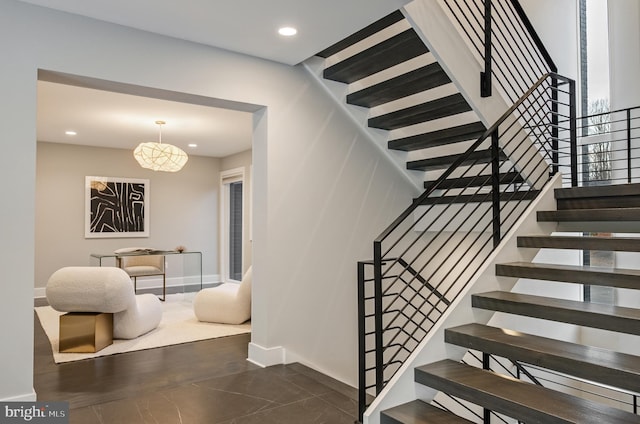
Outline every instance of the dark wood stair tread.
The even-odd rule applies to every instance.
[[[428,197],[422,201],[422,205],[444,204],[461,203],[471,203],[492,202],[492,194],[490,193],[480,193],[465,195],[465,194],[446,196],[438,196]],[[504,192],[500,193],[500,202],[526,201],[535,199],[539,192],[536,190],[524,190],[522,191]]]
[[[640,184],[635,183],[633,184],[628,184],[597,186],[591,186],[567,188],[555,189],[554,193],[557,200],[557,210],[576,209],[613,208],[621,208],[640,207]]]
[[[400,10],[396,10],[390,14],[378,20],[364,28],[356,32],[344,39],[336,43],[316,54],[316,56],[327,58],[362,40],[404,19],[406,19]]]
[[[388,68],[428,52],[427,48],[414,30],[410,28],[370,48],[356,54],[325,69],[323,73],[324,78],[345,83],[351,83]]]
[[[572,324],[630,334],[640,335],[640,309],[622,307],[611,305],[553,298],[501,291],[495,291],[486,293],[472,295],[472,306],[478,308]]]
[[[607,197],[630,196],[640,196],[640,183],[634,183],[632,184],[606,185],[602,186],[586,186],[582,187],[560,188],[554,190],[554,195],[556,199],[571,199],[597,197]]]
[[[532,335],[474,323],[445,330],[445,341],[452,344],[533,365],[592,381],[636,392],[640,392],[640,357],[616,352],[610,350]]]
[[[392,130],[462,113],[472,111],[471,107],[460,93],[457,93],[427,102],[399,110],[368,119],[368,127],[388,130]]]
[[[609,268],[589,266],[548,264],[524,262],[513,262],[513,263],[496,264],[496,275],[500,276],[535,279],[542,280],[585,284],[594,285],[635,289],[640,289],[640,270],[634,269]]]
[[[598,403],[528,383],[470,366],[448,360],[445,360],[415,368],[415,378],[416,382],[503,414],[523,422],[538,423],[574,423],[578,424],[627,423],[640,423],[640,416]]]
[[[404,151],[412,151],[454,143],[463,141],[476,140],[483,135],[486,129],[483,123],[478,121],[431,132],[419,134],[402,138],[390,140],[387,145],[389,149]]]
[[[407,162],[407,169],[414,170],[420,170],[424,171],[447,168],[464,154],[451,154],[453,155],[448,155]],[[489,148],[484,150],[479,150],[472,153],[462,162],[462,165],[471,165],[491,162],[491,152]],[[506,160],[507,158],[504,152],[500,151],[500,161]]]
[[[355,92],[351,93],[347,96],[347,103],[370,108],[437,87],[451,82],[451,80],[442,68],[439,63],[435,62],[430,64]]]
[[[428,424],[432,423],[453,424],[472,424],[472,422],[451,413],[419,400],[415,400],[381,412],[380,424]]]
[[[588,250],[623,251],[637,252],[640,251],[640,238],[626,237],[611,237],[549,236],[540,235],[538,236],[519,236],[517,239],[517,247],[544,248],[571,249]]]
[[[475,175],[468,177],[452,178],[444,180],[438,187],[438,189],[466,188],[475,187],[482,187],[491,186],[492,182],[491,175]],[[516,172],[505,173],[499,174],[500,184],[513,184],[515,183],[520,184],[525,182],[520,173]],[[427,189],[431,187],[436,181],[424,181],[424,188]]]
[[[606,221],[640,221],[640,208],[598,208],[594,209],[569,209],[553,211],[537,211],[537,220],[541,222],[583,222]]]

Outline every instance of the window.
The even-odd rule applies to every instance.
[[[244,200],[244,167],[221,172],[221,263],[222,279],[225,281],[240,281],[242,278],[243,260],[243,224],[244,210],[243,206]]]
[[[242,276],[242,236],[243,204],[243,181],[235,182],[229,184],[229,224],[228,228],[229,258],[229,278],[233,280],[241,280]]]

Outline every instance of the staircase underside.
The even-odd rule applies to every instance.
[[[389,136],[388,149],[409,153],[405,164],[409,174],[423,173],[426,187],[434,181],[433,171],[441,172],[448,168],[466,149],[469,144],[485,134],[486,127],[474,112],[471,106],[401,12],[397,11],[385,17],[318,54],[326,60],[327,65],[323,72],[323,78],[350,85],[344,102],[348,104],[371,109],[367,124],[369,128],[388,131]],[[455,187],[465,190],[471,188],[490,185],[491,181],[483,177],[470,181],[471,176],[452,177],[441,188]],[[503,174],[503,183],[526,184],[526,179],[513,169]],[[487,163],[490,158],[489,151],[476,153],[464,166]],[[509,162],[503,153],[499,159],[503,162]]]

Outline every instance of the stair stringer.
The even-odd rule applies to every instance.
[[[461,37],[457,28],[452,22],[450,17],[442,7],[441,1],[425,0],[415,0],[402,9],[404,15],[418,35],[429,49],[451,79],[454,84],[485,125],[495,123],[512,106],[495,86],[492,96],[483,98],[480,94],[480,72],[484,71],[483,66],[473,53],[469,44]],[[505,149],[505,153],[516,166],[517,170],[530,182],[535,189],[540,189],[546,180],[548,169],[538,150],[531,142],[516,152]],[[527,137],[518,124],[519,137]],[[524,164],[537,164],[526,166],[522,168],[518,167],[517,163]]]
[[[541,191],[537,198],[532,202],[515,225],[472,278],[458,298],[454,300],[426,337],[409,357],[365,412],[363,418],[363,424],[380,424],[380,411],[417,399],[430,402],[438,392],[414,382],[414,367],[444,359],[460,360],[468,350],[444,343],[444,329],[472,322],[487,324],[495,312],[474,309],[471,305],[471,295],[480,292],[496,290],[510,291],[518,279],[495,277],[495,264],[516,261],[531,261],[537,255],[538,249],[517,249],[517,235],[528,234],[550,234],[556,230],[557,224],[552,222],[538,222],[536,216],[537,210],[556,210],[556,202],[553,189],[562,187],[561,174],[557,174]]]

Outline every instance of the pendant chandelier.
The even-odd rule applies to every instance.
[[[170,144],[162,144],[161,128],[165,123],[163,120],[154,122],[159,126],[159,138],[158,142],[144,142],[139,144],[134,151],[134,156],[141,167],[155,171],[173,172],[177,172],[185,165],[188,160],[187,154],[181,149]]]

